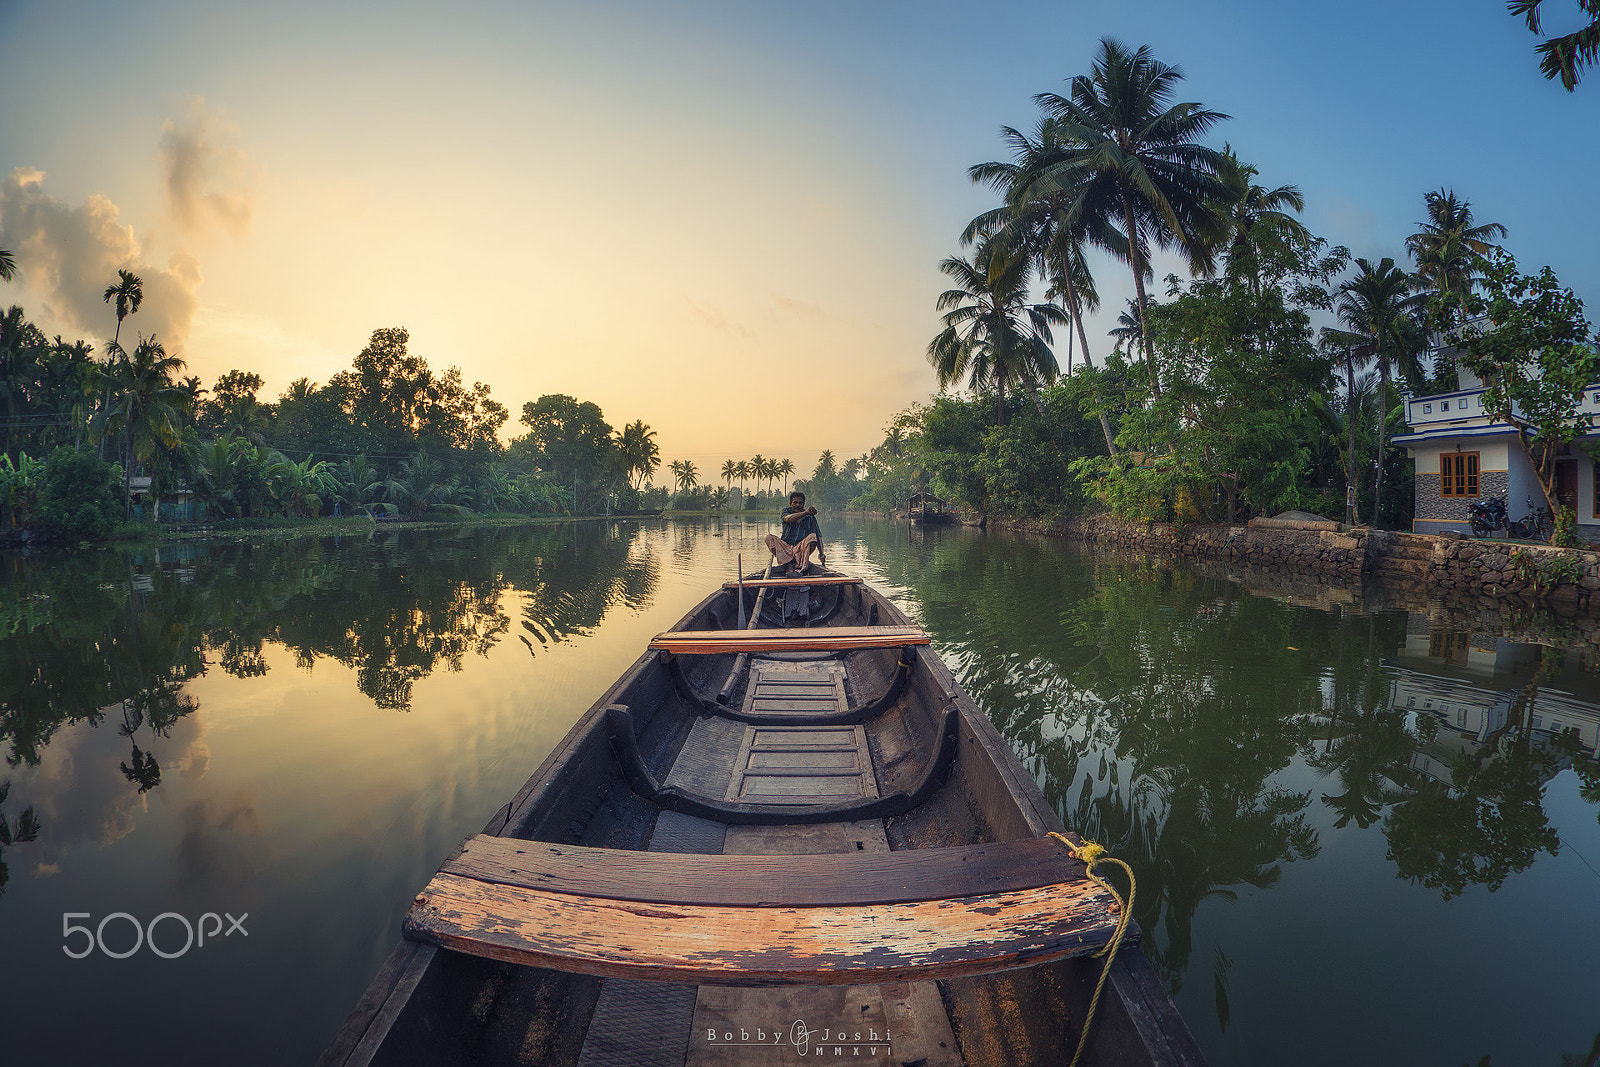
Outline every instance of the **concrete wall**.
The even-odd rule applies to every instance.
[[[1195,559],[1234,562],[1260,570],[1315,575],[1346,581],[1368,577],[1424,586],[1432,593],[1558,604],[1583,612],[1600,612],[1600,599],[1591,596],[1600,586],[1600,553],[1554,548],[1539,544],[1490,541],[1364,529],[1341,532],[1234,526],[1188,526],[1180,532],[1172,524],[1139,524],[1098,517],[1071,522],[1059,531],[1071,539]]]

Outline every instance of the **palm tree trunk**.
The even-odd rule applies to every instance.
[[[1129,244],[1130,262],[1133,270],[1140,321],[1141,343],[1143,347],[1154,398],[1159,400],[1162,395],[1153,358],[1153,350],[1148,333],[1147,316],[1147,299],[1143,279],[1143,263],[1139,255],[1136,226],[1129,197],[1130,191],[1123,182],[1121,187],[1125,222]]]
[[[1386,357],[1382,351],[1382,334],[1380,329],[1378,361],[1380,376],[1378,411],[1378,445],[1373,522],[1374,526],[1380,526],[1382,519],[1381,505],[1383,481],[1384,455],[1386,444],[1386,417],[1387,393],[1389,381],[1389,369]]]
[[[1079,311],[1079,303],[1076,292],[1069,279],[1064,276],[1069,304],[1068,311],[1072,318],[1083,354],[1085,365],[1092,368],[1093,364],[1082,317]],[[1102,410],[1097,413],[1109,454],[1113,458],[1117,457],[1117,452],[1107,418]]]
[[[1347,398],[1347,444],[1346,463],[1347,495],[1349,502],[1346,509],[1346,521],[1351,525],[1356,525],[1359,521],[1355,490],[1357,483],[1356,479],[1355,440],[1355,412],[1353,398],[1353,360],[1347,350],[1346,356]]]

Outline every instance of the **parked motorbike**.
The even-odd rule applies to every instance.
[[[1469,521],[1474,537],[1489,537],[1494,531],[1507,528],[1509,523],[1504,495],[1486,500],[1482,499],[1473,502],[1469,507]]]

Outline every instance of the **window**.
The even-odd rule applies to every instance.
[[[1477,398],[1477,407],[1484,407],[1484,398],[1481,394]]]
[[[1600,462],[1596,462],[1592,464],[1593,509],[1594,516],[1600,519]]]
[[[1432,408],[1432,403],[1429,404],[1425,404],[1423,409],[1425,414],[1431,414],[1433,409]]]
[[[1449,401],[1441,401],[1440,406],[1441,412],[1450,410],[1450,405]]]
[[[1479,493],[1479,452],[1462,452],[1458,453],[1447,453],[1441,456],[1441,497],[1477,497]]]

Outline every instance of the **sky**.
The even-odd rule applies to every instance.
[[[122,329],[158,338],[208,385],[233,367],[260,373],[270,401],[301,376],[321,384],[349,365],[374,330],[399,325],[434,369],[455,365],[511,410],[550,392],[596,402],[614,428],[640,418],[655,430],[664,460],[692,459],[704,478],[728,458],[791,457],[805,474],[824,448],[843,458],[872,449],[895,413],[937,391],[925,350],[939,327],[940,260],[957,253],[964,224],[997,201],[966,177],[971,164],[1006,158],[1000,127],[1032,128],[1037,92],[1064,91],[1109,35],[1184,70],[1178,96],[1232,116],[1212,134],[1258,168],[1262,185],[1298,185],[1309,229],[1359,256],[1401,261],[1429,190],[1449,188],[1469,200],[1479,221],[1498,221],[1525,272],[1549,264],[1600,318],[1600,72],[1570,94],[1538,75],[1535,39],[1499,0],[1354,0],[1339,5],[1227,2],[961,4],[875,0],[498,3],[314,2],[0,0],[0,247],[13,251],[21,274],[0,292],[52,335],[109,340],[117,321],[100,294],[124,267],[144,278],[145,304]],[[1104,308],[1087,332],[1096,361],[1112,347],[1105,333],[1133,290],[1125,267],[1096,264]],[[1546,33],[1577,27],[1576,2],[1546,0]]]

